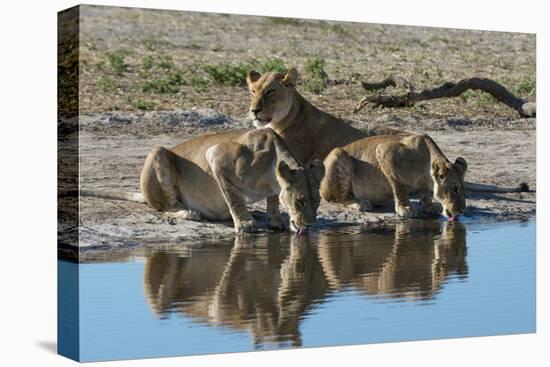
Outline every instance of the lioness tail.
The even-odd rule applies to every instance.
[[[82,190],[81,188],[80,193],[81,196],[96,197],[108,199],[129,201],[141,203],[145,203],[144,197],[142,193],[136,193],[118,192],[99,190]]]
[[[510,192],[527,192],[531,191],[527,183],[522,183],[515,187],[499,187],[501,186],[482,184],[469,182],[465,182],[464,185],[465,189],[470,191],[485,192],[507,193]]]

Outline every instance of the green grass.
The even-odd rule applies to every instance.
[[[177,94],[180,90],[180,86],[184,84],[183,76],[180,71],[176,71],[166,75],[164,78],[156,77],[146,81],[142,85],[142,92],[147,93],[172,94]]]
[[[142,92],[147,93],[173,94],[177,93],[179,89],[175,86],[170,84],[166,79],[160,78],[154,78],[143,83],[142,88]]]
[[[451,41],[449,39],[443,36],[437,35],[433,35],[435,36],[430,37],[429,42],[432,43],[438,42],[442,42],[446,44],[447,44]]]
[[[488,93],[477,90],[473,90],[469,89],[462,93],[459,97],[465,102],[471,102],[476,103],[480,105],[490,103],[494,103],[495,101],[494,97]]]
[[[158,48],[159,42],[158,40],[152,37],[146,37],[142,39],[142,43],[147,50],[150,51],[154,51]]]
[[[415,66],[414,69],[414,73],[418,75],[424,75],[424,71],[425,71],[424,67],[420,66]]]
[[[149,71],[153,68],[154,64],[154,58],[150,55],[143,57],[142,62],[142,66],[143,70],[148,71]]]
[[[158,71],[163,71],[165,72],[174,68],[176,68],[171,56],[165,55],[154,56],[152,55],[147,55],[142,58],[142,70],[148,72],[153,70]]]
[[[162,69],[169,70],[167,69],[171,69],[175,66],[171,57],[167,55],[160,55],[157,64],[157,66]]]
[[[151,101],[146,101],[142,99],[138,99],[132,102],[134,107],[140,110],[152,110],[156,107],[156,103],[155,103]]]
[[[247,61],[229,63],[225,62],[221,63],[204,65],[203,69],[213,82],[225,85],[234,86],[241,86],[246,84],[246,76],[250,70],[255,70],[261,73],[269,71],[274,71],[284,73],[288,71],[283,60],[276,58],[263,60],[251,59]]]
[[[138,71],[138,75],[144,80],[141,85],[141,91],[145,93],[170,94],[176,94],[180,92],[180,86],[187,84],[181,71],[176,69],[175,65],[171,57],[166,55],[155,56],[147,55],[142,58],[141,70]]]
[[[113,84],[112,80],[107,76],[104,75],[99,78],[96,84],[97,84],[97,86],[102,92],[106,92],[112,90]]]
[[[261,73],[271,71],[283,73],[286,73],[288,70],[283,60],[276,58],[268,59],[261,61],[256,60],[252,60],[252,63],[255,69]]]
[[[476,93],[475,91],[471,90],[466,90],[462,94],[461,93],[459,97],[465,102],[472,99],[473,98],[475,98],[477,94]]]
[[[326,87],[326,83],[321,80],[317,79],[311,79],[306,82],[304,86],[306,90],[307,90],[315,94],[320,94],[324,91]]]
[[[277,17],[269,17],[270,22],[275,25],[299,25],[301,20],[292,18]]]
[[[121,75],[125,72],[127,71],[127,65],[125,62],[126,51],[119,50],[111,53],[107,53],[106,56],[109,62],[109,64],[111,68],[116,74]]]
[[[409,44],[415,44],[419,46],[420,48],[425,49],[429,47],[430,46],[429,43],[427,43],[417,38],[413,38],[415,39],[410,40]]]
[[[387,45],[382,45],[381,48],[382,50],[390,53],[394,53],[403,51],[403,50],[399,45],[393,44],[385,44]]]
[[[426,84],[431,80],[431,74],[429,70],[422,66],[418,65],[414,67],[414,73],[417,79],[418,84],[419,83]]]
[[[207,65],[203,65],[203,69],[214,82],[225,85],[246,85],[246,77],[248,72],[251,68],[251,64],[240,62],[238,63],[223,63]]]
[[[341,37],[347,35],[348,32],[347,31],[342,25],[338,24],[331,24],[329,28],[330,30],[331,31]]]
[[[325,62],[324,58],[320,57],[315,57],[307,60],[304,67],[306,74],[306,81],[304,87],[309,91],[313,93],[318,94],[322,93],[326,87],[327,83],[328,75],[325,70]]]
[[[203,69],[213,82],[220,84],[232,86],[241,86],[246,84],[246,76],[250,70],[255,70],[261,73],[269,71],[274,71],[284,73],[288,71],[283,60],[276,58],[261,60],[253,59],[243,62],[223,63],[204,65]],[[307,80],[305,85],[306,89],[319,95],[326,87],[328,76],[325,70],[325,60],[321,57],[314,57],[306,61],[305,67],[306,76]]]
[[[536,81],[532,79],[526,79],[524,80],[523,80],[514,88],[516,93],[518,94],[518,97],[527,96],[534,96],[536,93]]]
[[[196,75],[192,75],[190,79],[190,84],[195,92],[200,93],[201,93],[207,90],[209,82],[207,80]]]
[[[179,70],[168,74],[167,79],[168,83],[169,83],[172,85],[182,85],[183,83],[183,78],[182,74]]]

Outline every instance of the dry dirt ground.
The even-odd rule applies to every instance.
[[[252,60],[258,65],[297,66],[302,78],[298,90],[317,107],[346,119],[359,128],[383,126],[430,134],[451,160],[462,155],[469,163],[468,181],[513,186],[523,181],[536,188],[535,155],[536,119],[519,119],[514,111],[477,92],[457,98],[427,102],[411,108],[365,110],[352,115],[353,106],[364,94],[358,80],[379,80],[392,73],[406,77],[418,87],[428,87],[473,76],[491,77],[523,98],[535,100],[535,35],[288,19],[83,6],[81,10],[80,68],[80,188],[138,192],[141,167],[149,150],[156,145],[171,147],[190,137],[207,132],[252,126],[246,118],[249,96],[246,87],[239,82],[216,80],[210,66],[239,75],[241,66]],[[102,249],[197,240],[232,236],[232,223],[176,221],[142,204],[85,197],[80,202],[80,236],[82,249]],[[510,194],[468,194],[466,221],[524,219],[535,215],[535,192]],[[378,213],[360,214],[337,205],[321,203],[317,227],[362,222],[388,222],[396,219],[389,208]],[[315,58],[323,60],[322,68],[328,78],[346,80],[347,84],[328,86],[320,91],[313,91],[308,84],[317,74],[306,71],[308,63]],[[261,222],[264,202],[252,206]]]
[[[134,192],[139,192],[139,176],[146,155],[151,148],[157,145],[170,147],[194,135],[224,129],[241,128],[250,124],[246,121],[231,120],[212,110],[184,110],[168,112],[125,113],[102,113],[83,116],[81,120],[80,145],[81,188]],[[496,127],[482,119],[463,120],[459,123],[452,119],[444,120],[406,121],[401,120],[380,122],[376,125],[406,128],[410,131],[428,132],[436,140],[451,160],[461,154],[470,165],[467,177],[470,181],[512,186],[524,181],[535,189],[535,137],[534,120],[523,119]],[[84,197],[80,203],[81,245],[90,249],[136,246],[147,244],[161,244],[210,239],[232,236],[233,228],[231,223],[198,222],[177,220],[139,203]],[[468,194],[465,221],[526,219],[535,214],[535,192],[504,194]],[[318,227],[332,226],[353,223],[389,222],[397,220],[390,207],[375,213],[360,213],[341,206],[322,202],[319,211]],[[265,223],[263,212],[265,201],[252,205],[257,218]]]
[[[318,69],[305,67],[320,58],[324,63],[323,69],[329,79],[346,80],[351,84],[326,87],[319,95],[301,87],[305,96],[317,106],[346,119],[365,120],[378,117],[386,118],[411,116],[439,118],[454,117],[479,117],[511,119],[515,114],[486,95],[477,92],[467,93],[461,98],[434,101],[417,107],[397,110],[366,110],[358,116],[352,114],[353,107],[364,94],[358,80],[381,80],[391,73],[404,77],[418,88],[433,87],[445,82],[478,76],[494,79],[522,97],[534,100],[536,71],[535,35],[527,34],[311,20],[107,7],[80,6],[80,111],[85,113],[105,111],[168,110],[198,108],[210,108],[232,117],[241,118],[246,115],[249,93],[239,78],[249,62],[260,68],[296,66],[306,87]],[[236,78],[226,80],[217,78],[217,71],[226,72]]]

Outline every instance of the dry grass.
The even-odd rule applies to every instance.
[[[211,108],[236,118],[245,117],[250,96],[242,79],[249,68],[283,70],[291,66],[297,66],[302,78],[298,89],[318,107],[348,119],[397,118],[416,116],[420,118],[464,117],[516,118],[515,112],[478,93],[467,93],[461,98],[428,102],[415,107],[398,110],[364,110],[358,115],[351,114],[354,104],[365,94],[358,83],[334,86],[326,85],[323,79],[378,80],[392,73],[405,77],[418,87],[428,87],[473,76],[492,78],[523,97],[535,99],[535,35],[524,34],[350,23],[168,11],[106,7],[83,6],[81,10],[81,32],[80,54],[81,70],[80,108],[83,113],[104,111],[166,110],[197,107]]]

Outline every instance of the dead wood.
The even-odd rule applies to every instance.
[[[456,97],[468,90],[480,90],[491,95],[500,102],[508,106],[516,111],[520,117],[536,117],[536,102],[530,102],[517,97],[510,92],[503,86],[493,80],[485,78],[471,78],[462,80],[457,83],[447,82],[439,87],[431,89],[426,89],[416,93],[414,86],[404,79],[391,76],[380,82],[376,83],[370,83],[362,82],[363,87],[367,90],[383,89],[388,87],[401,85],[409,90],[406,94],[398,95],[376,95],[366,96],[355,106],[354,113],[358,112],[367,105],[372,104],[372,108],[379,107],[396,108],[409,106],[421,101],[442,98]]]
[[[369,83],[367,82],[361,82],[362,87],[366,90],[369,91],[381,89],[384,89],[388,87],[396,87],[401,86],[407,89],[409,93],[416,91],[414,87],[410,82],[404,78],[397,76],[391,75],[380,82]]]

